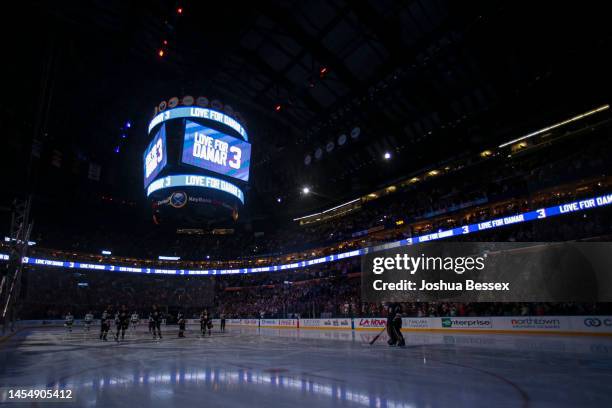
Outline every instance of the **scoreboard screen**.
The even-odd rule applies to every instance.
[[[159,173],[167,164],[166,135],[165,124],[162,124],[162,126],[146,149],[143,156],[144,174],[144,187],[146,188],[155,178]]]
[[[191,165],[223,175],[239,179],[246,182],[249,178],[249,172],[251,149],[251,145],[247,142],[194,122],[187,120],[185,128],[182,158],[183,163]]]

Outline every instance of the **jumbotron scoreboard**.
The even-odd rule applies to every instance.
[[[148,127],[150,141],[143,154],[143,173],[144,189],[153,209],[153,218],[156,223],[169,220],[191,225],[236,220],[245,202],[245,190],[248,185],[251,153],[251,145],[240,114],[217,100],[210,102],[204,97],[194,98],[189,96],[164,101],[157,106]]]

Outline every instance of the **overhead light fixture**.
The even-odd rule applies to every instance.
[[[163,57],[165,53],[164,50],[160,49],[158,52],[158,56],[161,57]]]
[[[361,197],[356,199],[352,200],[320,212],[300,217],[292,219],[294,220],[292,221],[297,221],[313,217],[327,213],[338,209],[344,206],[346,206],[361,201]]]
[[[310,191],[309,187],[303,187],[302,192],[302,193],[306,195],[310,193]]]
[[[282,198],[281,197],[277,197],[276,201],[278,202],[276,203],[281,203],[282,202]]]
[[[181,259],[180,257],[176,256],[160,256],[162,255],[158,256],[158,259],[161,260],[177,261]]]
[[[545,128],[536,131],[521,137],[511,140],[500,145],[497,147],[502,148],[511,145],[515,143],[538,135],[549,131],[584,118],[599,112],[609,109],[609,105],[604,105],[597,108],[579,115],[573,117],[564,121],[557,123]]]
[[[385,152],[384,154],[384,158],[385,160],[389,160],[391,157],[391,153],[389,152]]]
[[[112,255],[112,252],[107,250],[103,250],[101,251],[102,255]]]
[[[18,240],[17,240],[14,238],[4,237],[5,242],[16,242],[21,243],[24,241]],[[35,246],[36,244],[36,242],[32,241],[28,241],[28,246]]]
[[[274,109],[275,109],[276,112],[279,112],[281,110],[282,106],[279,104],[277,104]]]

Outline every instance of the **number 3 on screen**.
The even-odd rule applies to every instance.
[[[241,153],[241,149],[235,146],[230,147],[230,152],[234,154],[233,159],[229,161],[229,166],[232,168],[236,169],[240,169]]]

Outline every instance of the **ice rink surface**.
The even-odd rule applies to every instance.
[[[59,403],[7,403],[6,406],[78,407],[336,407],[612,407],[612,337],[596,337],[537,335],[505,335],[405,333],[408,346],[404,348],[388,347],[383,336],[373,347],[367,344],[376,332],[228,328],[225,334],[214,332],[212,338],[200,338],[195,330],[187,332],[187,339],[178,339],[176,328],[169,328],[162,341],[154,340],[144,331],[130,331],[125,341],[118,343],[110,339],[106,344],[97,339],[97,330],[86,333],[79,326],[70,334],[64,328],[22,330],[0,345],[0,387],[58,387],[73,390],[74,401]]]

